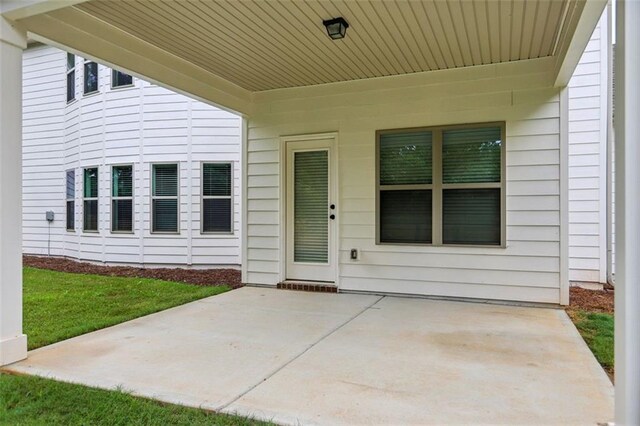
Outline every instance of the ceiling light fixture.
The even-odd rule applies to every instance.
[[[341,17],[331,19],[323,21],[323,25],[326,27],[327,33],[331,39],[335,40],[344,38],[346,34],[346,31],[349,25],[345,19]]]

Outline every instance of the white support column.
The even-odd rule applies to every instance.
[[[26,46],[26,33],[15,28],[4,17],[0,16],[0,202],[0,367],[27,357],[27,338],[22,332],[22,200],[21,176],[22,156],[21,152],[22,138],[22,53]]]
[[[616,15],[616,72],[615,94],[616,178],[616,270],[615,311],[615,361],[616,373],[615,396],[615,419],[617,425],[640,425],[640,419],[640,153],[640,47],[640,2],[618,0]]]

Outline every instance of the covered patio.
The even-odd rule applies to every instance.
[[[181,355],[169,378],[201,374],[190,362],[209,366],[216,353],[233,354],[219,343],[233,344],[234,333],[250,346],[263,338],[277,341],[281,353],[246,349],[246,361],[211,377],[211,381],[231,372],[238,387],[209,401],[182,395],[187,403],[314,423],[306,392],[322,392],[329,421],[355,421],[348,410],[337,414],[332,398],[346,398],[364,392],[357,404],[375,412],[381,395],[398,403],[387,411],[415,423],[424,406],[456,408],[451,421],[580,423],[610,420],[610,387],[561,311],[393,298],[372,295],[410,295],[568,305],[567,83],[607,2],[603,0],[443,2],[419,1],[199,1],[1,0],[0,13],[0,366],[27,358],[21,316],[21,155],[21,68],[27,38],[56,46],[236,113],[243,117],[242,236],[243,283],[272,288],[288,280],[320,280],[343,292],[369,294],[324,296],[246,289],[37,351],[19,367],[47,373],[47,355],[65,350],[57,377],[99,385],[108,383],[105,375],[93,376],[95,355],[136,329],[141,331],[131,349],[152,338],[165,349],[156,355],[170,360],[169,347]],[[640,216],[638,122],[640,91],[640,27],[624,23],[640,22],[640,3],[619,1],[617,5],[616,96],[616,423],[640,424],[640,309]],[[310,262],[297,261],[293,204],[297,153],[321,153],[311,166],[323,165],[322,232],[311,235]],[[443,146],[468,130],[477,136],[491,134],[474,146],[497,148],[479,178],[448,175],[446,153]],[[408,182],[382,179],[382,135],[389,135],[392,145],[406,133],[418,138],[409,144],[430,153]],[[228,328],[194,336],[189,328],[206,326],[206,318],[227,312],[221,305],[236,298],[253,298],[238,329],[230,317]],[[345,40],[331,40],[322,21],[339,16],[351,21]],[[103,351],[118,365],[136,365],[130,351]],[[65,359],[86,362],[85,376],[66,376]],[[455,209],[474,196],[490,209],[456,213]],[[419,232],[404,225],[405,206],[415,207]],[[133,369],[127,376],[136,392],[161,396],[163,387],[138,390]],[[413,362],[435,385],[414,378]],[[283,322],[270,324],[266,312],[282,314]],[[471,234],[457,232],[481,216],[490,220],[470,224]],[[199,311],[197,317],[179,317],[180,309]],[[300,316],[295,303],[311,303]],[[204,355],[193,349],[202,343],[210,352]],[[315,377],[320,388],[307,386]],[[122,377],[107,385],[128,382]],[[151,378],[149,369],[139,383]],[[350,379],[351,366],[359,373]]]
[[[40,376],[107,389],[120,389],[163,401],[248,416],[283,424],[517,424],[578,425],[604,423],[613,419],[613,386],[562,309],[442,301],[369,295],[321,294],[257,288],[242,288],[32,351],[27,360],[6,367],[6,371]]]

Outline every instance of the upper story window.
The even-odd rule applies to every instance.
[[[85,95],[93,93],[98,91],[98,82],[99,78],[98,71],[98,64],[92,61],[86,60],[84,63],[84,82],[83,86]]]
[[[111,215],[111,228],[112,232],[133,232],[133,165],[112,166],[112,192]]]
[[[233,175],[231,163],[204,163],[202,173],[202,218],[201,227],[203,233],[233,233]]]
[[[504,124],[487,124],[452,126],[378,132],[378,178],[377,243],[476,245],[501,246],[505,243],[504,226],[505,209],[504,200]]]
[[[75,170],[68,170],[66,173],[66,231],[75,231]]]
[[[98,168],[96,167],[84,169],[83,190],[83,230],[92,232],[94,231],[98,231]]]
[[[70,102],[75,99],[75,54],[67,53],[66,77],[67,93],[67,102]]]
[[[165,233],[179,233],[179,183],[178,164],[152,164],[152,203],[151,207],[152,213],[152,232]]]
[[[133,80],[132,76],[123,72],[115,70],[112,70],[111,83],[111,87],[114,88],[129,86],[133,84]]]

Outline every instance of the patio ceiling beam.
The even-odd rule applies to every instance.
[[[246,115],[250,113],[252,104],[252,93],[190,62],[180,58],[88,14],[75,8],[71,7],[53,12],[30,17],[17,22],[28,31],[30,38],[71,52],[126,72],[177,92],[228,111]]]
[[[608,0],[583,0],[576,3],[575,8],[567,10],[567,15],[563,25],[569,27],[564,31],[565,37],[559,40],[556,53],[555,78],[554,87],[561,87],[567,86],[580,59],[601,16],[607,4]]]
[[[15,20],[22,19],[39,14],[46,13],[63,8],[87,1],[88,0],[0,0],[0,13],[6,18],[10,20]]]

